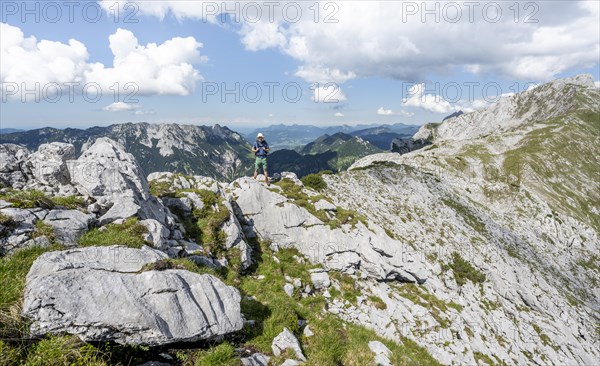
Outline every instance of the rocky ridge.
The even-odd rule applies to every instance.
[[[282,180],[270,187],[246,177],[224,184],[207,177],[157,172],[144,179],[134,158],[118,142],[100,138],[75,159],[68,144],[44,146],[37,153],[53,156],[45,160],[16,145],[0,145],[0,178],[5,186],[0,204],[0,246],[7,255],[19,248],[60,243],[76,248],[45,253],[36,260],[27,277],[23,313],[32,322],[31,335],[68,332],[88,341],[111,340],[128,344],[153,345],[218,338],[261,321],[259,312],[248,312],[253,318],[241,317],[245,305],[255,311],[271,301],[288,304],[285,314],[291,321],[268,330],[261,352],[238,357],[243,364],[296,364],[315,361],[317,344],[343,337],[324,336],[322,325],[334,317],[345,320],[334,331],[347,332],[356,324],[368,327],[382,338],[361,344],[368,353],[361,359],[380,364],[408,363],[415,359],[399,359],[396,346],[407,347],[417,344],[435,359],[419,359],[426,364],[586,365],[599,363],[598,313],[600,292],[598,206],[598,153],[599,91],[589,85],[589,77],[581,76],[549,83],[499,102],[485,111],[461,115],[436,126],[425,126],[412,138],[430,141],[430,146],[404,154],[374,154],[355,163],[350,171],[334,175],[320,175],[325,184],[316,191],[291,173],[281,173]],[[116,246],[79,248],[81,237],[95,230],[109,231],[134,217],[139,221],[147,248],[128,248]],[[100,286],[100,292],[128,310],[114,317],[93,307],[98,295],[83,283],[107,280],[115,287]],[[198,264],[202,270],[242,274],[232,282],[254,295],[246,297],[214,275],[192,273],[182,266],[183,260]],[[43,191],[45,196],[35,196],[29,208],[11,197],[32,189]],[[78,209],[55,205],[70,194],[82,199]],[[115,260],[114,252],[126,251],[133,262]],[[320,303],[315,314],[306,314],[305,304]],[[34,173],[31,168],[47,160],[49,167]],[[62,296],[55,298],[42,288],[51,288]],[[313,319],[310,328],[298,313]],[[53,227],[54,235],[50,235],[40,222]],[[132,313],[140,326],[133,326]]]

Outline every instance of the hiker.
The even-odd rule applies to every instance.
[[[257,179],[258,172],[260,165],[262,165],[266,184],[270,186],[267,169],[267,156],[270,149],[268,144],[264,138],[263,133],[258,133],[255,143],[253,145],[252,150],[256,156],[255,164],[254,179]]]

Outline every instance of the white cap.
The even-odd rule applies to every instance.
[[[262,133],[258,133],[257,138],[264,137]]]

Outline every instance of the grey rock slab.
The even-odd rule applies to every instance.
[[[269,364],[270,357],[261,353],[256,353],[248,357],[241,358],[242,365],[245,366],[268,366]]]
[[[84,341],[113,341],[123,344],[139,344],[155,346],[178,342],[212,339],[240,330],[243,326],[243,320],[240,310],[240,294],[235,288],[227,286],[212,275],[194,273],[183,270],[148,271],[138,272],[144,265],[166,257],[164,253],[148,248],[136,249],[117,247],[93,247],[46,253],[35,261],[27,277],[24,296],[23,315],[31,321],[30,336],[41,336],[47,333],[67,333],[76,335]]]
[[[0,210],[0,214],[1,213],[12,218],[17,224],[20,229],[32,231],[35,227],[34,223],[38,220],[38,217],[28,209],[24,209],[8,207]]]
[[[307,361],[301,349],[300,344],[298,340],[292,332],[288,329],[284,327],[283,331],[278,335],[274,339],[271,347],[273,352],[275,356],[281,356],[282,352],[288,349],[292,350],[301,361]]]
[[[371,341],[368,345],[370,349],[375,355],[375,361],[376,365],[381,366],[392,366],[389,356],[391,355],[391,351],[382,343],[378,341]]]
[[[77,244],[77,240],[86,232],[88,231],[94,216],[82,212],[77,210],[50,210],[44,219],[44,222],[53,228],[58,242],[68,246],[72,246]]]

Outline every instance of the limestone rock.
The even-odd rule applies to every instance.
[[[267,356],[261,353],[256,353],[248,357],[241,358],[242,365],[245,366],[268,366],[269,364],[270,357]]]
[[[44,217],[44,222],[52,227],[56,236],[57,240],[67,246],[73,246],[77,244],[79,237],[89,230],[91,224],[94,217],[77,210],[52,210]]]
[[[0,184],[4,186],[20,189],[26,184],[27,178],[23,171],[26,158],[28,157],[30,153],[28,149],[22,146],[14,144],[0,144]]]
[[[102,225],[121,219],[127,218],[135,215],[142,219],[154,219],[163,224],[168,225],[170,215],[162,204],[154,197],[150,195],[148,184],[133,156],[125,151],[122,145],[107,138],[98,138],[92,145],[88,147],[76,161],[70,162],[69,169],[72,182],[81,194],[91,196],[97,199],[99,204],[103,205],[109,209],[99,220]]]
[[[44,186],[56,187],[58,192],[58,187],[70,184],[70,174],[67,166],[67,162],[76,158],[75,153],[75,148],[72,144],[57,142],[40,145],[37,150],[28,157],[25,163],[28,173],[32,175],[32,179],[39,185]]]
[[[275,356],[280,356],[282,352],[287,349],[291,349],[295,353],[297,358],[303,361],[306,361],[306,358],[303,353],[301,349],[300,344],[298,340],[293,333],[286,328],[284,328],[282,332],[274,338],[271,348]]]
[[[328,288],[331,284],[331,282],[329,276],[326,271],[318,270],[313,270],[310,274],[311,280],[313,284],[313,286],[317,289],[324,289]]]
[[[166,258],[164,253],[149,248],[135,249],[120,246],[92,247],[45,253],[36,260],[27,275],[23,309],[23,316],[31,320],[30,335],[41,336],[47,333],[67,333],[76,335],[84,341],[113,341],[123,344],[139,344],[155,346],[178,342],[211,339],[240,330],[243,326],[243,319],[240,312],[240,293],[211,275],[201,275],[178,269],[161,271],[150,270],[138,272],[147,264]]]
[[[375,364],[378,366],[392,366],[389,356],[391,355],[391,351],[382,343],[378,341],[371,341],[368,345],[370,349],[375,355]]]

